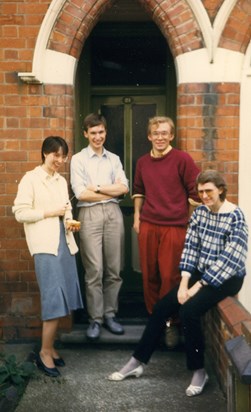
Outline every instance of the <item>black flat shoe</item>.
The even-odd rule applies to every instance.
[[[61,358],[53,358],[53,359],[55,366],[59,367],[63,367],[65,366],[65,362],[63,358],[59,357]]]
[[[46,367],[46,366],[43,362],[40,356],[41,355],[37,355],[36,362],[37,367],[42,371],[48,376],[52,377],[56,377],[60,376],[60,373],[57,368],[50,368]]]

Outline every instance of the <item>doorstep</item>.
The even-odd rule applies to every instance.
[[[127,324],[123,323],[123,326],[126,332],[122,335],[116,335],[111,333],[106,329],[102,326],[101,333],[99,339],[95,341],[91,341],[86,338],[86,331],[88,327],[88,324],[78,325],[74,325],[74,326],[71,332],[61,332],[59,335],[59,341],[63,343],[89,343],[87,344],[94,343],[104,343],[111,344],[115,343],[126,344],[137,344],[142,334],[146,324]]]

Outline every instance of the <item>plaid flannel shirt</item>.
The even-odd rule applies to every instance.
[[[206,281],[210,286],[218,287],[233,276],[244,277],[246,273],[245,263],[247,254],[248,232],[248,228],[243,213],[240,208],[225,200],[218,213],[212,213],[205,205],[199,206],[193,213],[189,225],[180,264],[180,270],[189,272],[191,274],[197,270],[202,273],[202,279]]]

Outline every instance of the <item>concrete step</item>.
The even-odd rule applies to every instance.
[[[102,326],[100,338],[96,341],[91,341],[91,343],[100,343],[119,344],[117,343],[124,344],[136,344],[139,340],[143,332],[145,325],[143,324],[123,324],[125,331],[124,335],[116,335],[111,333],[106,329]],[[90,344],[90,341],[86,337],[86,331],[89,325],[86,324],[82,325],[75,325],[71,332],[67,333],[62,332],[59,336],[59,340],[63,343],[86,343]]]

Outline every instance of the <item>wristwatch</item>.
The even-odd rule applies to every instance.
[[[96,192],[96,193],[100,193],[100,185],[97,185]]]

